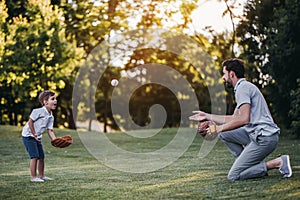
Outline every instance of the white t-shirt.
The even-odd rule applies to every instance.
[[[49,113],[45,107],[40,107],[42,108],[33,109],[30,115],[30,119],[32,119],[34,123],[33,123],[35,131],[38,136],[39,139],[42,138],[42,133],[47,129],[53,129],[54,118],[51,111],[51,113]],[[22,134],[23,137],[34,137],[30,130],[28,122],[27,122],[25,126],[23,127]]]

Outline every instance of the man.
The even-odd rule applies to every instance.
[[[207,128],[208,134],[219,134],[219,137],[224,143],[235,158],[235,161],[228,174],[228,180],[232,181],[241,180],[266,176],[269,169],[278,169],[286,177],[290,177],[292,174],[292,170],[290,164],[290,160],[288,155],[284,155],[268,162],[263,161],[270,153],[274,151],[277,145],[280,130],[274,122],[270,113],[266,102],[262,94],[255,85],[245,80],[244,75],[244,64],[241,60],[233,58],[227,60],[222,63],[223,71],[223,79],[225,82],[227,87],[234,88],[235,97],[237,105],[233,115],[218,115],[210,114],[200,111],[194,111],[194,115],[190,117],[190,120],[200,121],[206,119],[214,121],[217,124],[215,133],[210,132]]]

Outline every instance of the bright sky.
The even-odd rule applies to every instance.
[[[194,32],[195,29],[197,33],[203,32],[204,27],[208,26],[212,26],[212,29],[219,33],[225,30],[232,31],[232,26],[229,14],[222,17],[223,12],[227,9],[224,0],[200,0],[198,3],[198,8],[193,12],[191,16],[193,20],[191,28]],[[183,23],[180,12],[173,14],[172,18],[165,19],[162,21],[164,29],[167,29],[179,23]],[[163,10],[167,9],[177,11],[179,7],[182,2],[178,1],[173,4],[169,5],[169,2],[161,2],[158,6],[159,6],[158,10]],[[229,3],[235,2],[235,7],[236,7],[233,11],[235,15],[242,15],[243,11],[243,7],[247,0],[230,0]],[[131,15],[128,20],[131,27],[135,28],[137,23],[140,19],[141,15],[139,14],[140,10],[136,10],[135,13],[130,13]],[[142,5],[146,7],[150,2],[150,0],[143,0]],[[135,0],[127,0],[128,2],[132,1],[132,3],[136,3]],[[119,4],[125,7],[122,9],[126,9],[126,4]],[[239,23],[235,20],[235,24]],[[188,29],[186,33],[190,33]]]
[[[217,32],[221,32],[225,30],[232,31],[232,27],[230,17],[228,14],[226,16],[222,17],[223,12],[226,10],[226,5],[224,1],[218,2],[220,1],[214,0],[210,0],[208,1],[200,1],[198,9],[197,9],[192,13],[193,23],[193,28],[198,31],[201,32],[201,28],[202,29],[207,26],[212,26],[212,29],[216,31]],[[236,4],[235,4],[237,8],[232,11],[237,15],[241,15],[243,12],[243,6],[246,2],[248,0],[236,0]],[[236,25],[237,21],[235,21]]]

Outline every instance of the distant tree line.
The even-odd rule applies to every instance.
[[[221,62],[225,59],[236,56],[246,61],[246,73],[248,79],[256,84],[262,91],[266,97],[275,118],[285,132],[300,136],[300,78],[299,61],[300,4],[300,0],[283,0],[279,1],[261,0],[249,0],[245,6],[243,16],[236,16],[234,12],[235,7],[241,6],[230,0],[219,0],[228,6],[223,15],[230,14],[232,20],[240,19],[238,24],[233,23],[233,32],[217,33],[208,26],[201,34],[192,29],[191,13],[197,8],[198,1],[185,1],[173,0],[169,1],[155,0],[149,2],[137,1],[130,3],[125,0],[94,1],[64,0],[41,1],[35,0],[2,0],[0,6],[0,110],[0,124],[23,125],[28,119],[29,114],[33,107],[38,107],[37,95],[44,89],[54,90],[58,94],[59,105],[54,113],[56,118],[55,127],[75,128],[75,120],[92,120],[90,113],[92,109],[96,110],[96,119],[104,124],[104,131],[107,131],[107,127],[118,128],[111,113],[111,97],[112,89],[110,85],[110,79],[120,77],[121,71],[135,69],[139,64],[156,63],[170,66],[185,75],[197,93],[200,109],[210,111],[211,101],[206,84],[188,61],[169,52],[159,51],[152,49],[139,49],[133,52],[122,68],[113,68],[112,58],[108,56],[102,64],[112,67],[108,69],[106,75],[101,78],[98,83],[92,83],[95,68],[84,74],[86,88],[97,87],[95,95],[95,105],[88,101],[83,105],[72,101],[72,94],[74,87],[74,82],[79,69],[94,49],[101,43],[108,40],[114,34],[142,28],[162,28],[186,34],[208,52],[215,61],[215,65],[206,71],[217,70],[221,73]],[[152,104],[161,104],[166,108],[168,116],[166,126],[171,127],[179,125],[181,112],[178,106],[178,99],[164,87],[145,85],[133,94],[130,104],[132,119],[141,126],[149,123],[148,111]],[[227,113],[232,113],[234,106],[234,99],[232,93],[227,90]],[[82,90],[82,97],[90,95],[86,90]],[[74,111],[78,119],[73,118]],[[153,94],[156,98],[149,98]]]

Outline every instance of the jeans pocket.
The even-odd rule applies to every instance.
[[[261,133],[259,132],[254,132],[250,133],[250,138],[253,142],[258,143],[259,142],[259,138],[261,135]]]
[[[264,146],[268,148],[273,151],[277,146],[278,140],[278,135],[267,136],[263,136],[261,135],[257,137],[257,144],[260,146]]]

